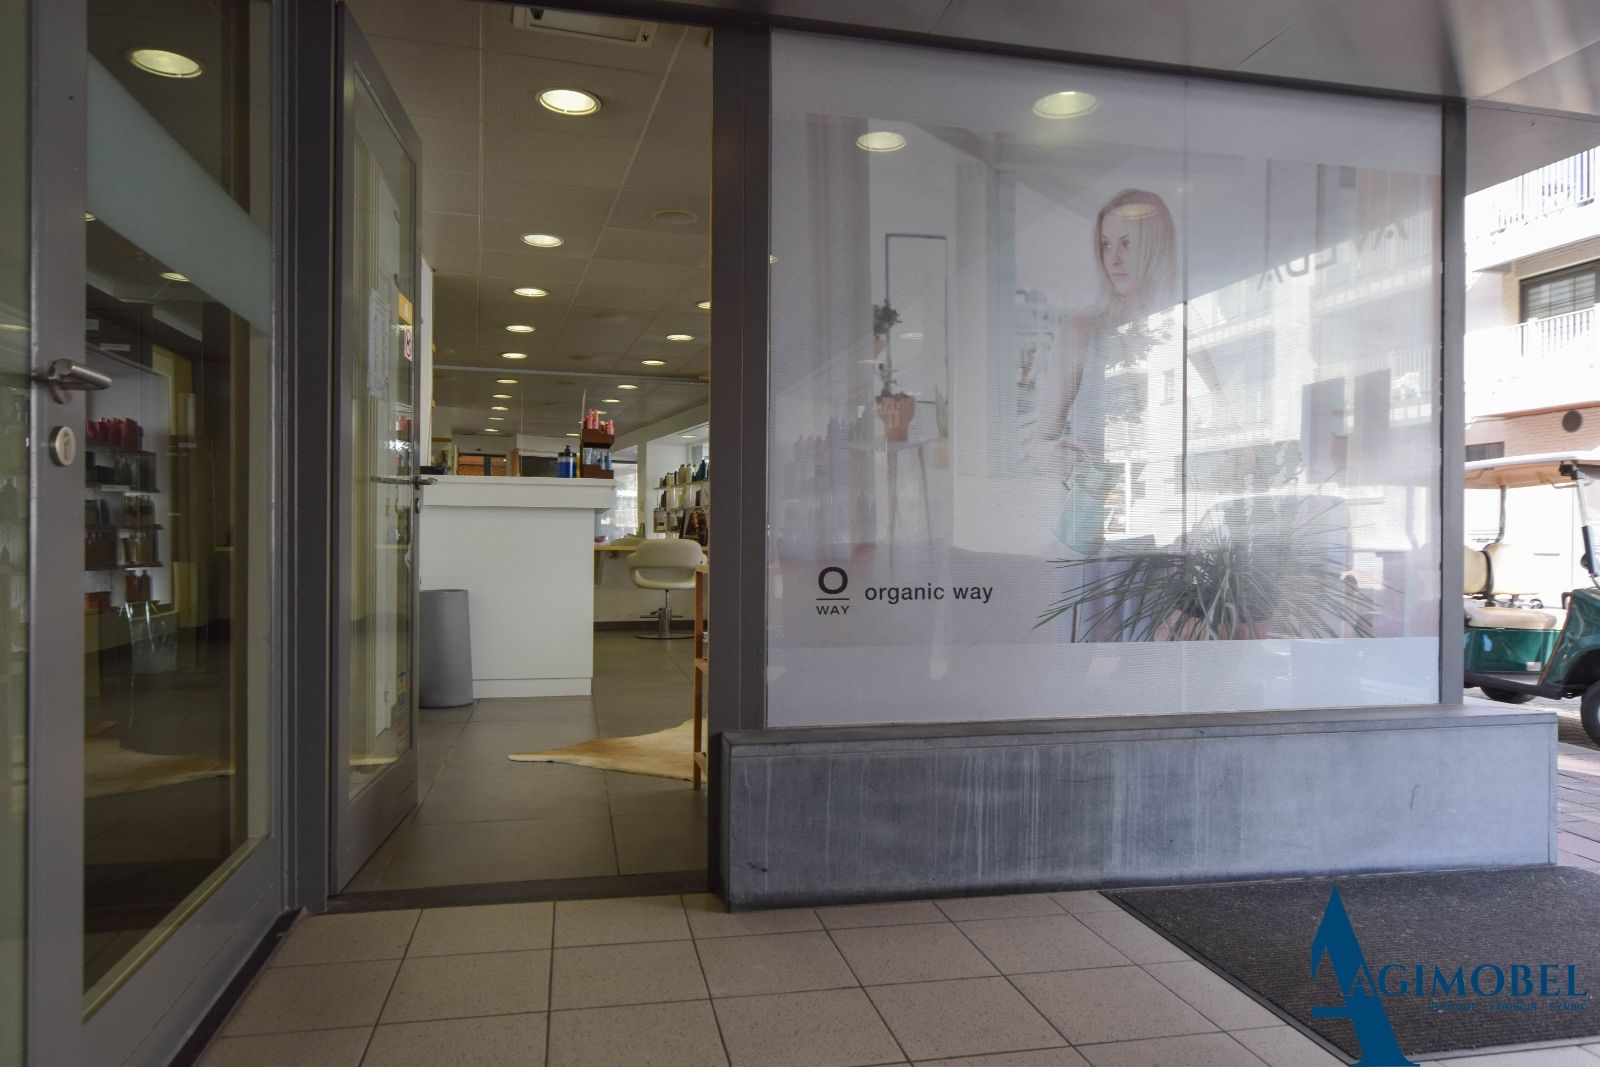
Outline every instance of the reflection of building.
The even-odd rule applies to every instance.
[[[1596,322],[1597,281],[1600,277],[1600,203],[1596,203],[1594,184],[1600,149],[1590,149],[1472,195],[1467,201],[1467,260],[1469,271],[1465,348],[1466,438],[1468,460],[1578,450],[1600,448],[1600,338]],[[1542,596],[1550,600],[1575,584],[1588,582],[1579,562],[1573,497],[1539,489],[1513,490],[1505,535],[1530,550],[1538,562]],[[1480,545],[1499,536],[1499,507],[1494,493],[1466,493],[1466,539]]]

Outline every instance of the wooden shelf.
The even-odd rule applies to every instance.
[[[707,659],[698,657],[693,660],[694,668],[698,671],[705,672],[709,672],[709,663]]]
[[[580,432],[580,444],[584,446],[610,448],[615,440],[615,435],[599,431],[583,428]]]

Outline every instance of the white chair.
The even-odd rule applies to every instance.
[[[692,633],[672,634],[671,629],[670,592],[675,589],[694,589],[694,568],[705,560],[704,552],[697,542],[685,539],[651,539],[643,541],[627,559],[631,580],[637,587],[663,591],[663,606],[654,614],[659,621],[655,632],[636,634],[638,638],[664,640],[691,638]]]

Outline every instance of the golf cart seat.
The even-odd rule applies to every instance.
[[[1562,611],[1518,605],[1516,598],[1537,593],[1538,587],[1532,555],[1522,548],[1502,542],[1495,542],[1480,550],[1469,547],[1463,548],[1463,595],[1468,598],[1464,603],[1468,627],[1529,630],[1559,630],[1564,620]],[[1511,604],[1496,603],[1496,598],[1507,598]]]

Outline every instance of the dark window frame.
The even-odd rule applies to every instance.
[[[1600,301],[1600,259],[1597,259],[1519,279],[1519,324],[1535,320],[1530,319],[1528,309],[1528,296],[1531,288],[1574,277],[1587,275],[1594,279],[1594,285],[1597,301]]]

